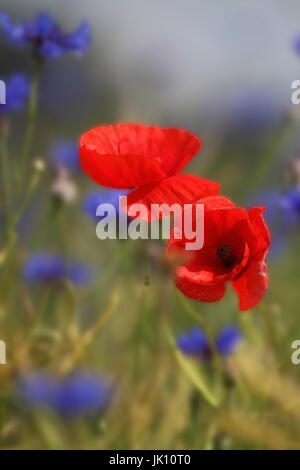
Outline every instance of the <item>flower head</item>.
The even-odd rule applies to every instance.
[[[264,208],[254,207],[248,210],[234,206],[232,202],[223,197],[212,197],[198,201],[204,204],[204,244],[201,250],[187,251],[187,261],[176,269],[175,276],[176,285],[186,296],[200,301],[213,302],[219,300],[224,296],[226,283],[231,282],[239,297],[239,310],[246,310],[255,306],[262,298],[266,291],[268,283],[265,260],[270,242],[270,235],[262,216]],[[179,239],[174,237],[174,229],[168,245],[168,252],[185,252],[186,240],[184,236]]]
[[[91,277],[91,272],[89,267],[80,263],[72,261],[67,261],[61,256],[41,252],[43,253],[35,253],[29,257],[24,266],[22,271],[22,275],[25,280],[31,282],[49,282],[65,278],[69,280],[74,284],[79,286],[88,283]]]
[[[213,352],[209,341],[205,333],[199,328],[193,328],[187,333],[178,335],[177,340],[177,345],[182,352],[187,355],[200,358],[204,360],[209,360],[212,356]],[[241,340],[242,340],[243,336],[241,332],[236,325],[230,325],[222,329],[222,330],[215,340],[215,347],[219,354],[225,357],[231,355],[235,350]]]
[[[127,210],[132,204],[139,203],[144,204],[148,209],[148,217],[150,221],[149,212],[152,203],[160,204],[164,203],[170,206],[174,203],[181,204],[195,202],[202,197],[218,194],[219,185],[199,177],[190,175],[178,175],[179,172],[200,149],[201,145],[199,138],[186,131],[178,129],[169,129],[137,124],[115,124],[117,125],[100,126],[85,133],[80,139],[80,162],[83,169],[97,183],[106,187],[122,189],[133,189],[127,197]]]
[[[23,403],[32,408],[45,408],[53,411],[64,418],[76,418],[82,416],[91,416],[97,413],[102,412],[109,406],[113,397],[113,388],[111,383],[96,374],[78,370],[68,376],[60,378],[49,375],[38,371],[27,374],[21,377],[18,383],[18,394]]]
[[[51,160],[54,165],[61,166],[69,170],[76,170],[80,169],[79,156],[79,150],[77,142],[70,140],[61,140],[63,141],[58,141],[54,143],[51,147],[50,152]]]
[[[44,60],[50,60],[59,57],[68,52],[73,52],[80,55],[84,53],[90,45],[91,37],[91,33],[89,24],[84,22],[79,26],[77,30],[70,34],[63,33],[59,26],[53,18],[46,13],[38,13],[33,21],[26,21],[16,24],[13,23],[7,13],[4,12],[0,14],[0,24],[7,39],[14,45],[21,46],[29,44],[33,47],[34,56]]]
[[[108,203],[114,206],[117,217],[119,213],[119,197],[124,196],[128,194],[128,190],[96,190],[86,195],[83,202],[83,210],[85,214],[95,221],[99,221],[103,216],[96,216],[97,207],[102,204],[106,204]]]
[[[14,73],[8,80],[4,80],[5,86],[5,92],[6,104],[0,104],[0,114],[5,113],[11,111],[17,111],[21,109],[24,105],[29,95],[30,86],[29,82],[25,76],[19,73]]]
[[[193,328],[186,334],[182,334],[178,335],[177,340],[177,345],[182,352],[187,355],[198,357],[205,359],[210,355],[210,346],[209,341],[205,333],[199,328]]]
[[[216,348],[220,355],[225,356],[232,354],[236,348],[243,337],[242,333],[236,325],[231,325],[224,327],[216,339],[215,344]]]

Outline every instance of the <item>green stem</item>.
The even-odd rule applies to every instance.
[[[62,204],[57,215],[57,220],[60,246],[60,250],[62,254],[66,259],[68,252],[68,248],[67,231],[67,227],[66,214],[65,205],[62,201]]]
[[[36,124],[37,111],[38,95],[38,91],[40,76],[40,72],[41,68],[39,64],[36,67],[31,87],[31,91],[29,100],[28,111],[28,119],[27,128],[24,139],[21,156],[20,163],[20,169],[19,178],[20,176],[19,184],[21,184],[25,176],[26,171],[26,167],[28,160],[32,143],[34,133]]]
[[[280,364],[280,355],[278,352],[278,341],[276,327],[274,323],[274,320],[270,311],[266,304],[263,301],[258,307],[259,311],[262,313],[267,335],[271,346],[277,359],[279,366]]]
[[[197,323],[202,326],[204,325],[204,320],[193,308],[190,304],[185,298],[183,294],[177,289],[176,288],[176,292],[181,305],[183,308],[185,312],[189,316]]]
[[[28,190],[25,195],[23,199],[22,203],[18,210],[16,212],[13,219],[13,228],[15,228],[18,223],[26,210],[28,207],[31,201],[36,189],[40,181],[41,173],[43,172],[44,168],[43,162],[39,161],[37,161],[35,167],[35,172],[29,184]]]
[[[44,168],[42,162],[36,162],[35,168],[35,172],[31,181],[29,185],[28,190],[24,197],[21,205],[18,210],[16,210],[11,219],[8,232],[8,241],[7,248],[2,259],[0,259],[0,265],[3,266],[7,264],[13,252],[16,242],[17,242],[16,227],[22,216],[26,210],[30,203],[37,187],[40,181],[41,174]]]
[[[175,358],[178,364],[187,377],[190,381],[196,388],[201,394],[204,399],[213,407],[218,407],[220,400],[209,388],[204,378],[199,370],[194,368],[184,357],[178,349],[177,349],[175,341],[167,325],[165,323],[164,328],[167,339],[172,349]]]

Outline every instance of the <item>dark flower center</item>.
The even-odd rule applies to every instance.
[[[227,245],[222,245],[217,248],[217,255],[221,260],[225,266],[230,266],[235,263],[236,259],[231,248]]]

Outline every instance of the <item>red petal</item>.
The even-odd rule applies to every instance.
[[[127,212],[132,204],[144,204],[148,209],[148,220],[151,221],[151,204],[166,204],[167,206],[171,206],[176,203],[180,205],[193,203],[197,201],[201,198],[210,195],[217,195],[219,188],[219,184],[210,181],[193,175],[179,175],[167,178],[156,184],[149,184],[135,190],[127,196]],[[162,216],[169,215],[169,213],[166,206],[166,211],[162,211],[162,214],[158,213],[155,213],[152,221]]]
[[[222,267],[221,263],[217,264],[213,253],[209,253],[209,249],[203,249],[198,251],[203,255],[202,259],[192,259],[190,263],[188,263],[183,266],[178,267],[176,273],[180,273],[191,280],[197,283],[208,285],[218,284],[222,281],[229,280],[231,276],[229,270],[223,265]],[[204,263],[206,259],[208,262]]]
[[[138,124],[115,124],[117,125],[99,126],[87,132],[82,136],[80,141],[81,151],[81,160],[84,165],[85,158],[90,158],[89,153],[86,157],[87,150],[91,151],[99,162],[102,168],[106,162],[101,161],[103,156],[110,156],[110,158],[129,155],[142,157],[150,160],[156,163],[164,175],[170,176],[180,171],[195,154],[199,151],[201,147],[199,138],[188,132],[183,130],[171,128],[170,129]],[[146,179],[143,184],[157,180],[150,177],[151,175],[143,174]]]
[[[244,242],[249,242],[253,243],[255,241],[255,237],[251,229],[249,222],[249,218],[246,210],[242,208],[224,206],[226,207],[205,210],[204,229],[204,247],[215,247],[216,250],[220,245],[227,244],[234,249],[238,246],[244,245]],[[173,240],[173,233],[171,236],[171,242],[178,243],[176,240]],[[221,198],[212,198],[220,201],[225,198],[219,197]],[[183,238],[182,243],[186,243],[187,239]],[[198,201],[201,203],[207,199],[203,199]],[[197,226],[193,225],[193,230],[195,230]],[[205,209],[208,207],[205,203]]]
[[[264,256],[269,247],[270,243],[270,234],[267,226],[263,218],[262,214],[266,209],[263,207],[254,207],[248,210],[249,218],[251,222],[251,227],[256,237],[256,241],[257,241],[254,255],[260,254]]]
[[[212,210],[226,208],[235,207],[235,205],[232,201],[227,198],[223,196],[209,196],[211,197],[206,197],[199,200],[198,202],[205,205],[205,210]]]
[[[195,209],[197,204],[204,204],[205,208],[205,211],[226,208],[235,207],[234,203],[228,199],[222,196],[210,196],[199,199],[193,207],[192,216],[194,220],[196,213]],[[175,228],[173,224],[170,239],[168,245],[168,251],[170,252],[174,249],[183,249],[187,241],[184,237],[181,239],[174,239],[174,230]],[[193,230],[195,230],[195,227],[193,223]],[[189,259],[191,254],[189,253]],[[213,232],[215,231],[213,228]]]
[[[255,306],[264,296],[268,286],[268,278],[266,272],[266,265],[264,259],[256,259],[251,261],[250,265],[248,267],[238,279],[232,282],[232,284],[238,295],[239,299],[239,310],[247,310]]]
[[[185,267],[179,267],[176,272],[175,282],[180,291],[184,293],[188,297],[196,300],[208,302],[212,302],[220,300],[224,296],[225,292],[225,283],[221,282],[214,284],[206,284],[200,283],[192,278],[190,273]]]
[[[83,169],[91,178],[99,184],[107,187],[125,189],[143,185],[150,182],[162,180],[165,176],[157,164],[149,159],[141,156],[133,155],[119,156],[121,155],[98,155],[97,151],[85,146],[80,148],[80,162]]]

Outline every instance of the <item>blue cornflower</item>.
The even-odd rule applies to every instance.
[[[231,355],[234,351],[243,337],[242,333],[236,325],[230,325],[223,328],[221,332],[215,340],[215,344],[216,348],[220,355],[225,356]]]
[[[79,151],[78,143],[74,141],[70,140],[61,140],[63,141],[58,141],[53,144],[50,150],[50,154],[52,162],[56,165],[59,165],[66,168],[70,170],[75,170],[80,169],[79,156],[78,149]]]
[[[178,335],[177,340],[177,345],[182,352],[187,355],[200,357],[203,358],[207,358],[210,353],[210,346],[209,341],[205,333],[201,329],[197,328],[193,328],[186,334],[182,334]]]
[[[64,277],[65,277],[70,280],[73,284],[79,286],[83,285],[88,284],[91,279],[92,275],[90,267],[81,263],[72,261],[73,262],[68,262],[64,264],[65,268]]]
[[[0,113],[5,113],[11,111],[16,111],[21,109],[25,103],[28,98],[30,89],[30,85],[28,79],[23,75],[19,73],[15,73],[8,79],[3,80],[5,84],[5,92],[6,104],[0,104]]]
[[[62,256],[46,253],[35,253],[29,257],[24,266],[22,271],[22,275],[25,280],[31,282],[49,282],[65,278],[69,280],[74,284],[78,286],[83,285],[89,282],[91,278],[91,271],[89,267],[77,262],[64,260]]]
[[[193,328],[186,334],[180,334],[177,338],[177,347],[185,354],[191,356],[198,357],[205,360],[209,360],[212,355],[211,345],[205,333],[199,328]],[[215,341],[215,346],[220,355],[225,357],[232,354],[243,337],[241,332],[236,325],[229,325],[231,326],[224,327],[221,332],[217,337]]]
[[[114,207],[116,212],[116,216],[120,215],[119,214],[119,197],[127,195],[129,191],[127,190],[105,190],[101,191],[97,190],[88,194],[85,198],[83,202],[83,210],[85,214],[95,221],[101,220],[104,216],[96,216],[97,207],[101,204],[112,204]]]
[[[300,189],[299,187],[296,187],[289,189],[286,194],[283,195],[280,200],[280,204],[285,213],[286,219],[286,221],[292,223],[296,223],[300,221]]]
[[[4,12],[0,14],[0,24],[7,39],[13,44],[19,46],[32,45],[34,54],[37,57],[46,60],[50,60],[59,57],[68,52],[73,52],[79,55],[83,54],[90,45],[91,37],[90,25],[86,22],[81,23],[77,30],[70,34],[63,33],[61,29],[54,19],[46,13],[38,13],[33,21],[26,21],[16,24],[13,23],[7,13]]]
[[[97,374],[85,371],[77,370],[70,375],[59,378],[37,371],[22,376],[18,382],[18,395],[24,404],[33,408],[45,408],[55,412],[62,417],[70,419],[82,416],[90,416],[106,410],[112,401],[114,392],[114,388],[111,383]]]
[[[70,376],[61,383],[57,404],[57,411],[62,415],[68,417],[75,416],[84,413],[90,414],[107,408],[111,402],[113,389],[111,384],[108,384],[105,380],[94,374],[86,372],[77,372]]]

